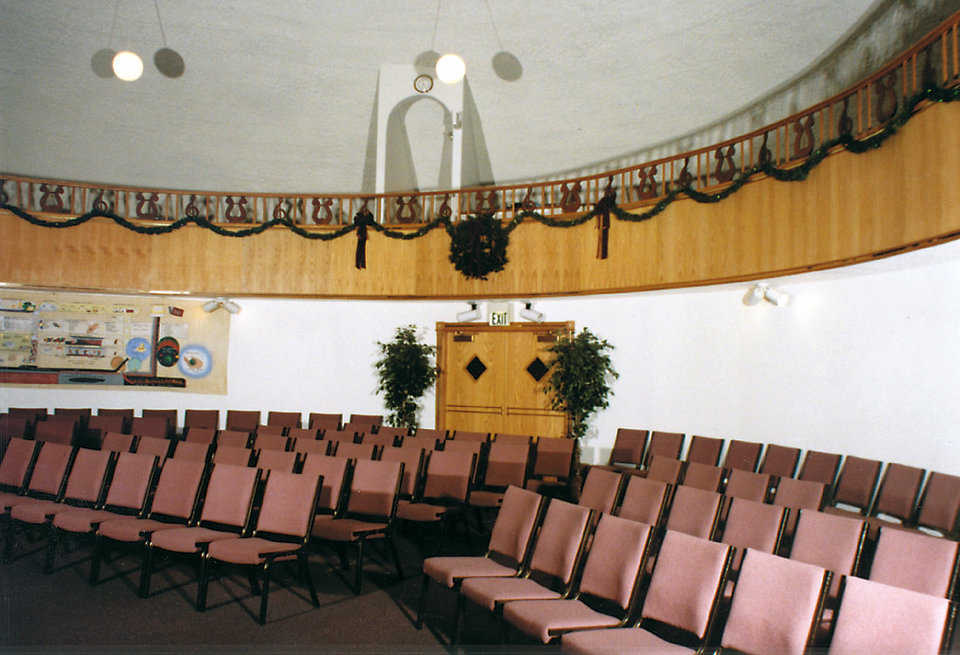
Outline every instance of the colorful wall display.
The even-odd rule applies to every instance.
[[[68,385],[129,387],[188,391],[194,393],[225,394],[230,314],[224,311],[204,312],[201,301],[184,299],[177,296],[124,296],[0,289],[0,385]]]

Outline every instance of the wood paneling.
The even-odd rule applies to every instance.
[[[101,218],[68,230],[36,227],[9,213],[0,212],[0,281],[22,285],[126,292],[165,289],[213,295],[272,295],[330,297],[454,298],[519,297],[628,291],[753,279],[847,264],[960,236],[960,110],[960,103],[943,103],[927,108],[877,150],[859,156],[843,151],[830,155],[804,182],[788,183],[760,178],[718,204],[702,205],[685,198],[643,224],[612,221],[609,259],[596,259],[597,230],[594,222],[570,229],[550,228],[533,222],[520,225],[511,235],[508,267],[485,282],[465,279],[449,263],[449,238],[443,229],[410,241],[391,240],[371,230],[367,247],[367,269],[354,269],[355,237],[351,235],[329,242],[306,240],[279,228],[251,238],[226,238],[192,226],[164,236],[140,236]]]

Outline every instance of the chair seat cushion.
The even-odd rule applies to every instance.
[[[504,493],[484,490],[471,491],[469,502],[470,506],[483,507],[500,507],[503,501]]]
[[[240,534],[198,527],[183,527],[169,528],[154,531],[150,539],[153,546],[163,549],[177,552],[190,553],[199,550],[201,544],[223,539],[240,538]]]
[[[423,572],[437,582],[451,589],[459,579],[478,577],[508,577],[516,575],[517,569],[500,564],[487,557],[447,556],[427,558],[423,563]]]
[[[262,556],[269,553],[275,553],[299,550],[299,545],[294,543],[286,543],[254,537],[255,538],[239,538],[218,540],[209,544],[208,553],[212,558],[236,564],[248,564],[253,565],[262,563],[266,559]],[[279,559],[289,559],[294,556],[281,558]]]
[[[645,630],[629,628],[578,631],[563,636],[563,653],[574,655],[585,655],[605,653],[656,653],[660,655],[687,654],[696,652],[689,648],[668,642]]]
[[[422,522],[431,522],[440,520],[451,508],[443,505],[437,505],[426,503],[412,503],[408,501],[402,501],[398,504],[396,516],[401,519]]]
[[[350,542],[359,539],[360,537],[375,538],[383,536],[388,526],[386,523],[371,522],[354,519],[334,519],[317,516],[312,531],[312,535],[317,538],[326,540]]]
[[[102,523],[97,532],[103,536],[117,541],[128,542],[136,542],[144,540],[140,533],[175,527],[179,525],[148,519],[141,519],[130,517],[111,519]]]
[[[12,506],[11,511],[12,518],[28,523],[36,524],[45,523],[47,515],[55,513],[59,509],[65,508],[62,504],[51,501],[46,501],[33,499]]]
[[[27,502],[36,499],[32,499],[19,494],[4,492],[0,492],[0,511],[5,512],[3,513],[9,512],[12,505],[19,503]]]
[[[536,600],[557,599],[561,598],[561,594],[541,585],[533,580],[525,578],[488,578],[469,578],[464,580],[461,586],[461,593],[475,603],[492,611],[496,609],[496,605],[507,601],[520,600]]]
[[[594,611],[582,602],[575,600],[533,600],[520,602],[507,603],[504,608],[503,616],[510,623],[526,634],[540,639],[547,644],[552,637],[559,633],[568,631],[617,627],[620,623],[617,618]]]
[[[56,527],[69,532],[82,533],[92,532],[96,524],[109,520],[118,518],[122,516],[115,513],[103,510],[95,510],[87,508],[73,508],[57,512],[54,517],[53,524]]]

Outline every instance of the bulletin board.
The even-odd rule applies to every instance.
[[[207,314],[203,309],[204,301],[182,299],[176,296],[126,296],[0,289],[0,384],[37,386],[62,385],[86,387],[103,386],[141,389],[180,390],[194,393],[225,394],[227,390],[227,362],[230,314],[222,309]]]

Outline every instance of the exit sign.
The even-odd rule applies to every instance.
[[[500,302],[496,303],[492,302],[487,304],[487,312],[489,325],[494,326],[509,326],[512,320],[512,311],[513,305],[509,302]]]

